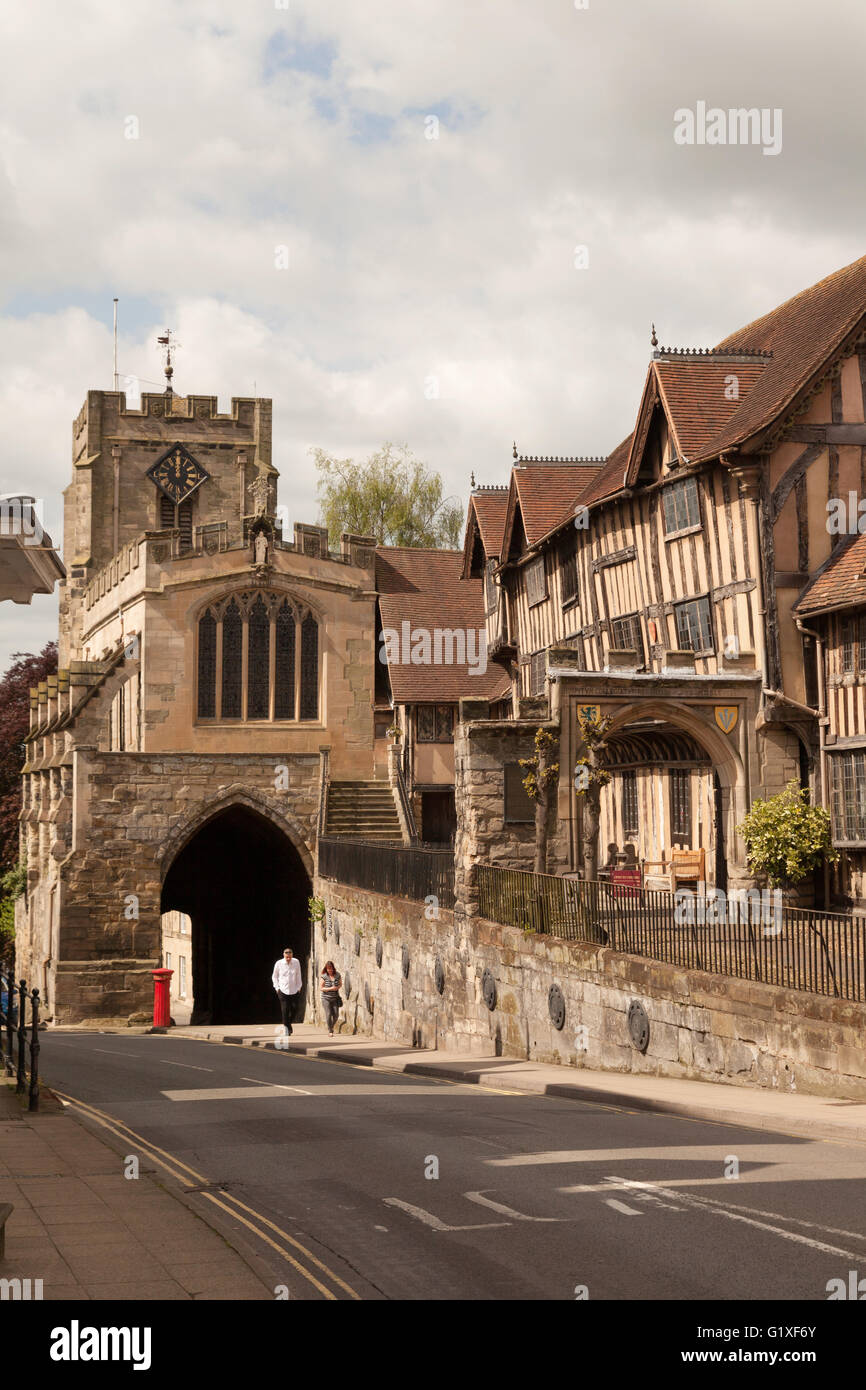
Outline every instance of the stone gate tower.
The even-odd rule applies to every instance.
[[[199,1018],[250,1018],[271,1005],[269,968],[285,944],[304,957],[310,944],[307,913],[322,785],[328,774],[372,777],[375,632],[374,541],[344,534],[339,553],[330,552],[324,528],[296,523],[291,541],[278,520],[269,400],[233,398],[230,414],[219,414],[215,396],[181,396],[143,393],[139,409],[130,409],[122,392],[91,391],[74,425],[72,479],[64,494],[66,579],[61,596],[58,675],[31,692],[31,726],[24,776],[21,840],[27,866],[27,895],[18,902],[17,969],[41,989],[56,1022],[146,1014],[152,1001],[151,969],[161,963],[161,913],[180,910],[192,917],[194,987]]]

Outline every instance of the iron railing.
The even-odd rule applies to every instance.
[[[40,997],[38,988],[28,991],[24,978],[16,984],[12,972],[3,964],[0,968],[0,1056],[7,1075],[16,1077],[16,1092],[20,1094],[28,1092],[28,1107],[31,1112],[39,1109],[39,1019]],[[26,1020],[28,1000],[30,1004],[29,1045],[27,1038],[28,1025]],[[14,1042],[17,1037],[17,1063],[13,1054]],[[28,1079],[27,1054],[29,1049],[29,1075]]]
[[[318,876],[381,893],[421,901],[431,896],[436,898],[440,908],[451,909],[454,905],[454,856],[452,850],[427,849],[422,846],[403,846],[333,837],[320,837],[318,843]]]
[[[563,878],[478,863],[476,867],[480,914],[489,920],[537,932],[606,945],[615,950],[680,966],[866,1003],[866,920],[841,913],[774,907],[765,896],[728,897],[721,909],[708,897],[685,897],[628,885]]]

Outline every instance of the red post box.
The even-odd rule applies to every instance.
[[[170,981],[174,971],[168,968],[159,968],[151,972],[154,979],[154,994],[153,1027],[169,1027],[171,1022],[170,1007]]]

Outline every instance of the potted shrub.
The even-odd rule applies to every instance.
[[[810,805],[809,792],[792,780],[782,792],[773,797],[756,800],[737,831],[745,841],[749,871],[766,879],[771,887],[783,890],[783,899],[793,904],[803,905],[805,882],[824,861],[835,862],[839,856],[832,844],[830,818],[826,809]]]

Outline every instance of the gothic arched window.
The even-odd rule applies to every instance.
[[[317,619],[284,595],[258,589],[234,594],[210,604],[198,621],[197,688],[198,719],[244,720],[315,721],[319,718],[319,636]]]

